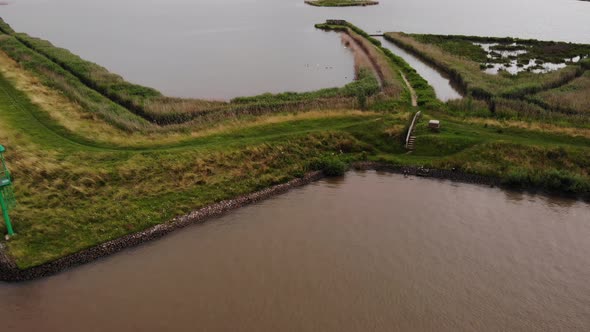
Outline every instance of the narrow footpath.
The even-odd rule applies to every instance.
[[[400,74],[404,81],[406,85],[410,92],[411,96],[411,102],[413,107],[417,107],[418,106],[417,95],[415,91],[405,76],[401,70],[400,73]]]

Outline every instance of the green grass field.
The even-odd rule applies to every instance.
[[[147,120],[82,81],[61,65],[31,48],[16,44],[13,36],[0,37],[0,143],[7,148],[6,158],[13,175],[18,205],[11,213],[17,235],[5,243],[9,252],[20,268],[32,267],[161,223],[206,205],[300,177],[310,170],[322,169],[331,174],[339,174],[344,166],[356,161],[371,160],[397,165],[412,165],[448,169],[498,177],[507,184],[584,195],[590,194],[590,129],[552,120],[537,119],[534,114],[526,121],[496,115],[485,110],[474,112],[479,107],[477,101],[445,104],[432,99],[433,90],[404,60],[386,52],[359,31],[352,30],[366,41],[372,61],[378,63],[388,85],[396,87],[396,94],[377,92],[362,111],[358,103],[328,104],[315,108],[286,109],[278,105],[262,112],[237,115],[223,112],[204,123],[193,121],[176,126],[163,126]],[[399,78],[399,70],[407,74],[418,94],[424,116],[417,126],[417,150],[408,154],[402,142],[409,119],[414,110]],[[281,94],[239,99],[236,104],[304,98],[300,95]],[[442,131],[436,134],[425,127],[431,117],[442,120]],[[323,92],[304,94],[312,106],[322,98]],[[364,80],[376,78],[370,75],[351,83],[376,85]],[[50,76],[63,78],[64,83],[47,81]],[[24,58],[10,52],[28,54]]]

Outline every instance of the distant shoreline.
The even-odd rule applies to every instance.
[[[377,5],[380,3],[377,1],[373,1],[369,0],[365,1],[349,0],[306,0],[305,3],[312,6],[321,7],[341,7],[362,6],[366,6]]]

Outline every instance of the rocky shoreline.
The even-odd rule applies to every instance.
[[[427,177],[430,178],[451,180],[457,182],[494,186],[501,186],[501,179],[497,178],[467,173],[457,170],[451,170],[435,169],[412,166],[400,166],[374,162],[360,162],[354,164],[353,167],[356,170],[373,170],[401,174],[409,176]]]
[[[154,226],[143,231],[125,236],[56,260],[24,270],[19,269],[14,262],[7,254],[5,249],[0,243],[0,281],[14,282],[31,280],[52,275],[67,269],[94,261],[98,259],[161,237],[175,230],[192,224],[204,222],[210,218],[221,215],[230,211],[286,192],[293,188],[299,187],[321,179],[325,176],[320,172],[311,172],[300,178],[295,179],[283,184],[276,185],[250,194],[240,196],[236,198],[219,202],[194,211],[186,215],[177,217],[166,223]],[[372,170],[389,172],[407,175],[451,180],[460,182],[495,186],[501,184],[499,179],[460,172],[460,171],[429,169],[420,167],[398,166],[374,162],[360,162],[353,165],[354,170]]]

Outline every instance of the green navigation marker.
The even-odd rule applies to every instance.
[[[12,182],[9,170],[6,166],[5,161],[3,153],[7,150],[0,144],[0,206],[2,210],[3,218],[5,222],[8,234],[8,236],[14,235],[14,233],[8,212],[14,207],[15,203],[12,187]]]

